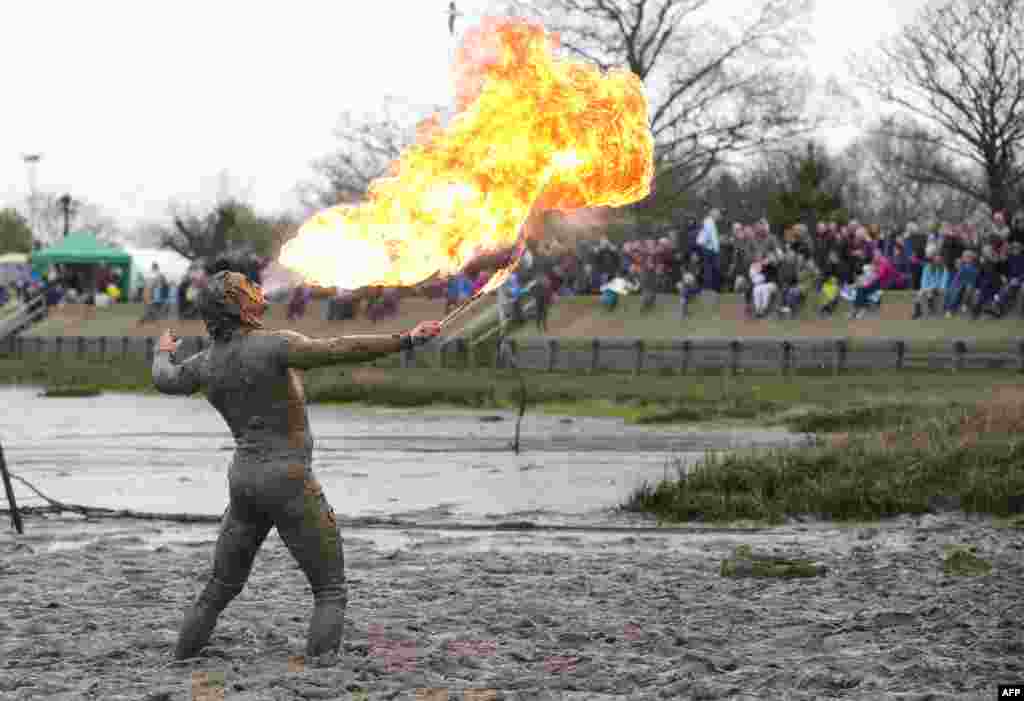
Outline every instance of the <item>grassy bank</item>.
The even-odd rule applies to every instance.
[[[1004,371],[970,371],[951,373],[907,370],[849,374],[836,377],[828,373],[808,374],[788,379],[775,374],[730,376],[721,374],[679,376],[611,374],[593,376],[523,371],[522,376],[529,405],[549,412],[622,417],[638,423],[692,423],[730,421],[785,424],[798,431],[808,432],[892,424],[928,412],[933,413],[957,406],[969,406],[988,397],[994,391],[1024,391],[1024,376]],[[311,402],[362,403],[383,406],[410,407],[442,404],[474,408],[519,406],[520,376],[515,370],[479,370],[397,369],[364,365],[317,369],[305,374],[307,396]],[[148,363],[130,359],[116,362],[44,356],[20,360],[0,357],[0,383],[69,387],[85,385],[113,391],[154,392]]]
[[[1020,438],[1024,425],[1024,392],[1002,389],[983,402],[946,406],[899,403],[876,411],[818,410],[793,421],[794,427],[819,433],[815,446],[707,457],[688,471],[677,465],[677,477],[655,485],[643,484],[625,504],[625,509],[651,513],[666,521],[722,521],[751,520],[778,523],[791,516],[804,515],[836,520],[872,520],[893,515],[924,513],[940,506],[1007,517],[1024,509],[1024,442]]]

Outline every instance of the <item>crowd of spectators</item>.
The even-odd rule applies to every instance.
[[[658,292],[677,294],[680,316],[685,319],[693,299],[702,295],[714,309],[723,290],[742,294],[750,318],[788,317],[810,308],[821,317],[833,316],[845,301],[850,319],[858,319],[881,307],[886,290],[914,290],[914,319],[930,314],[1001,317],[1015,310],[1024,318],[1024,295],[1019,294],[1024,278],[1024,212],[1009,221],[1003,212],[996,212],[989,221],[978,223],[941,223],[927,228],[911,222],[900,231],[884,231],[876,224],[820,222],[813,230],[801,223],[774,232],[767,222],[735,223],[721,231],[722,215],[713,209],[701,224],[695,224],[675,236],[613,244],[606,238],[595,244],[583,241],[573,250],[541,250],[529,266],[520,266],[520,274],[509,280],[501,295],[514,305],[526,281],[535,280],[532,295],[545,297],[544,310],[561,295],[597,295],[609,310],[616,308],[621,295],[639,293],[645,310],[656,304]]]

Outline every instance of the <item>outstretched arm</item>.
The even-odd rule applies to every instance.
[[[425,322],[406,334],[346,336],[321,339],[313,339],[292,331],[279,331],[275,333],[285,339],[284,356],[284,364],[288,367],[299,369],[309,369],[331,365],[364,362],[397,352],[405,348],[425,342],[440,332],[440,325],[436,322]]]
[[[206,362],[206,351],[201,352],[194,355],[179,364],[174,363],[170,355],[176,348],[178,343],[168,331],[161,337],[159,345],[153,361],[152,372],[154,384],[159,391],[166,394],[192,394],[202,386],[203,369]]]

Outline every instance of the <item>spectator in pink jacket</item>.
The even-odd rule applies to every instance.
[[[874,254],[873,261],[873,265],[880,288],[885,290],[898,289],[905,287],[904,282],[904,277],[896,268],[892,261],[882,253],[880,249],[876,248]]]

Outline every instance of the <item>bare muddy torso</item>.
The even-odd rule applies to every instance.
[[[279,335],[256,331],[233,338],[225,343],[216,343],[205,351],[205,392],[209,401],[228,424],[236,443],[236,450],[228,472],[230,495],[254,503],[279,503],[284,498],[301,496],[305,482],[313,482],[311,463],[313,444],[305,401],[301,370],[285,367],[284,360],[286,340]]]

